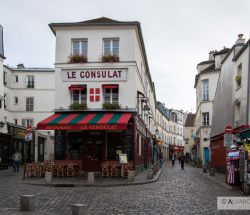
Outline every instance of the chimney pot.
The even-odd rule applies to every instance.
[[[240,44],[241,45],[245,43],[245,39],[243,38],[243,34],[238,34],[238,38],[236,42],[236,44]]]
[[[18,70],[19,69],[25,68],[23,63],[19,63],[17,66]]]

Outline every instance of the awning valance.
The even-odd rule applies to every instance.
[[[103,88],[113,89],[118,88],[119,85],[117,84],[103,84],[102,87]]]
[[[37,129],[40,130],[123,130],[127,129],[127,125],[129,120],[131,117],[132,113],[96,113],[90,112],[92,113],[56,113],[49,117],[43,120],[37,124]]]
[[[69,90],[73,90],[71,91],[77,90],[81,90],[86,89],[86,85],[70,85],[69,88]]]

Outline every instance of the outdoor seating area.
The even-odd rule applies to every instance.
[[[118,162],[120,161],[105,161],[101,163],[102,174],[102,178],[122,177],[122,165]],[[125,164],[124,163],[123,170],[123,177],[127,177],[128,175],[128,171],[132,171],[133,169],[133,162],[129,162]]]
[[[53,162],[45,161],[46,162],[41,162],[27,163],[25,168],[24,169],[24,176],[25,178],[38,177],[44,177],[46,171],[47,172],[52,172],[53,177],[73,177],[80,176],[82,171],[82,161],[80,160],[57,160]]]

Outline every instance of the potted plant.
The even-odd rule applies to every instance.
[[[85,104],[74,103],[70,105],[69,108],[71,110],[87,110],[87,105]]]
[[[121,109],[120,105],[117,103],[103,103],[103,109],[112,110],[117,109]]]
[[[109,54],[110,55],[104,55],[101,57],[101,61],[104,63],[110,63],[119,62],[119,57],[118,56]]]
[[[75,54],[74,55],[70,55],[69,58],[68,64],[69,63],[86,63],[87,61],[87,57],[83,55]]]
[[[242,76],[241,75],[237,75],[235,78],[236,84],[237,82],[237,87],[241,86],[241,82]]]

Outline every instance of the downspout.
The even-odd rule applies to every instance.
[[[249,125],[249,97],[250,85],[249,87],[250,83],[249,79],[250,65],[250,52],[249,41],[248,43],[248,48],[249,52],[248,59],[248,63],[247,78],[247,100],[246,109],[247,107],[246,112],[246,124]]]

